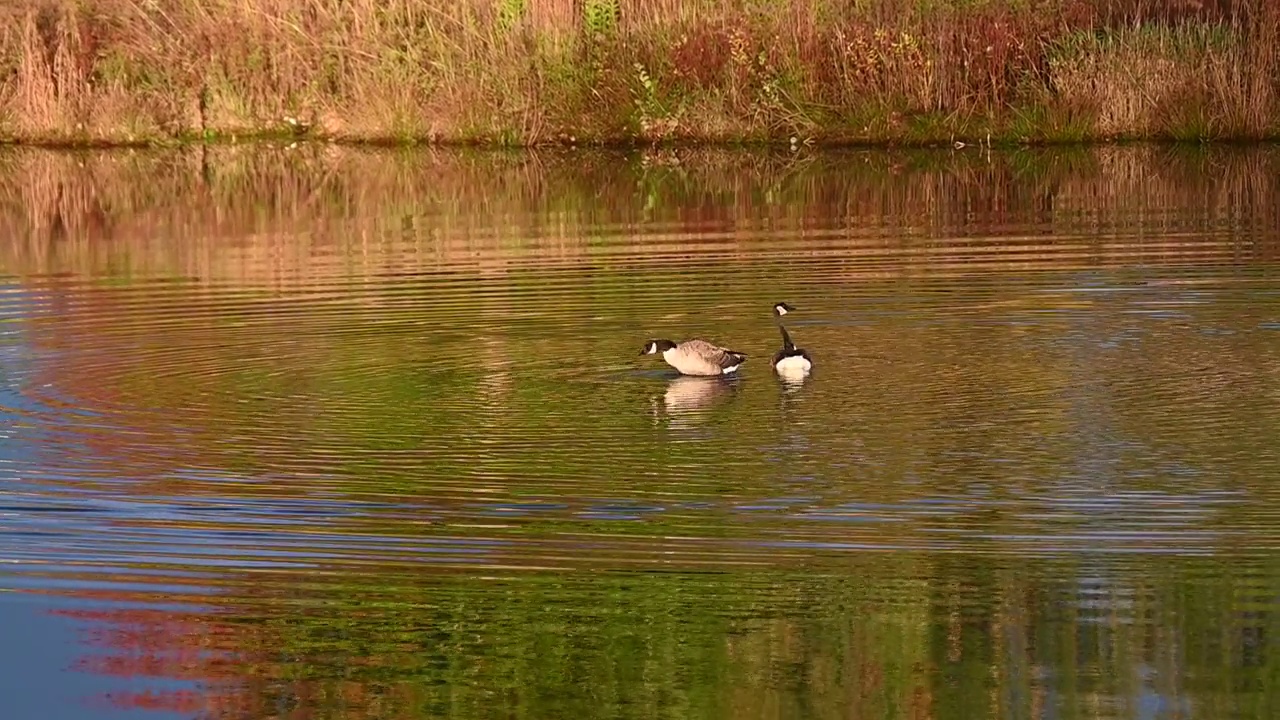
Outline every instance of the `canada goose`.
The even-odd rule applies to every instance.
[[[773,311],[776,316],[781,317],[796,309],[785,302],[778,302],[773,307]]]
[[[727,375],[734,372],[747,358],[747,354],[720,347],[700,339],[691,339],[678,344],[668,339],[656,339],[648,341],[639,353],[641,355],[661,353],[667,363],[684,375],[705,376]]]
[[[812,361],[806,350],[795,346],[786,329],[780,325],[779,328],[783,343],[782,347],[773,357],[773,365],[776,372],[780,375],[791,376],[808,374],[812,367]]]

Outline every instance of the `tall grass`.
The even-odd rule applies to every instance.
[[[1071,140],[1093,138],[1256,138],[1277,135],[1280,8],[1268,0],[787,0],[27,0],[0,6],[0,136],[18,140],[127,142],[196,136],[283,133],[357,140],[451,140],[526,144],[563,141],[746,140],[893,142]]]

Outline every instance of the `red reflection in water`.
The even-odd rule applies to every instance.
[[[237,634],[234,628],[207,615],[194,612],[154,609],[104,607],[80,610],[52,609],[49,613],[78,621],[86,627],[83,636],[86,649],[99,650],[82,655],[72,666],[74,670],[136,681],[149,678],[192,683],[197,687],[166,689],[131,689],[109,692],[88,700],[93,705],[102,704],[116,709],[168,711],[196,717],[244,716],[251,710],[250,691],[242,681],[244,669],[236,654]],[[139,599],[129,594],[88,592],[69,593],[79,598],[108,602],[135,602]]]

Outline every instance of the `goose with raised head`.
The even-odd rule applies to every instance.
[[[792,377],[806,375],[812,370],[812,360],[807,351],[796,346],[793,342],[786,329],[780,325],[779,328],[783,343],[781,348],[773,357],[772,361],[774,369],[779,375]]]
[[[661,354],[664,360],[683,375],[700,376],[712,376],[727,375],[735,372],[747,358],[747,354],[718,346],[701,339],[692,339],[679,343],[666,339],[654,339],[648,341],[640,351],[640,355]]]

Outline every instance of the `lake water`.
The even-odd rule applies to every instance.
[[[10,718],[899,718],[903,719],[1256,718],[1280,715],[1280,283],[1280,148],[1123,147],[1065,151],[510,153],[360,150],[306,144],[78,154],[9,150],[0,154],[0,687]],[[705,337],[751,355],[734,381],[679,378],[657,358],[637,355],[645,339]],[[780,383],[769,366],[780,339],[770,308],[780,299],[796,307],[786,326],[816,362],[804,383]]]

